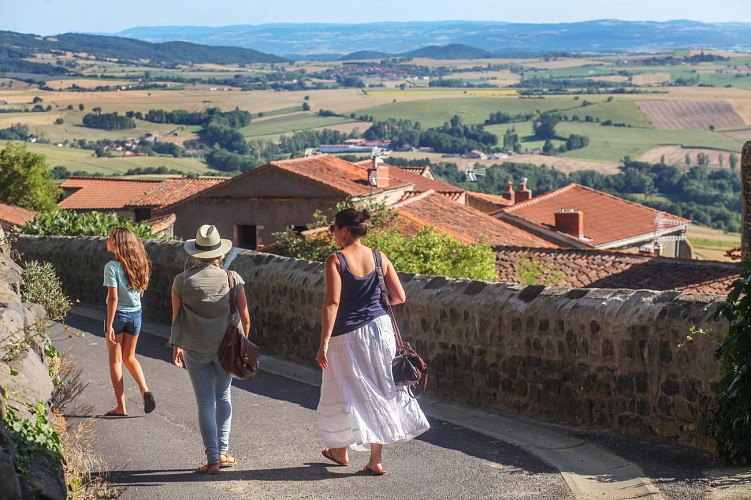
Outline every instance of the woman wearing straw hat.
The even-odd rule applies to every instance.
[[[237,460],[227,452],[232,413],[230,392],[232,376],[222,368],[218,358],[219,347],[230,318],[230,287],[227,273],[223,270],[221,260],[232,247],[232,241],[222,238],[214,225],[203,225],[198,230],[195,239],[188,240],[184,246],[185,251],[194,259],[194,266],[174,278],[172,290],[173,317],[170,344],[174,347],[173,362],[177,367],[186,367],[193,387],[198,408],[199,425],[208,462],[199,468],[198,472],[206,474],[217,474],[222,466],[233,466]],[[236,303],[243,330],[246,336],[250,330],[250,318],[243,286],[245,282],[236,272],[230,271],[237,288]]]

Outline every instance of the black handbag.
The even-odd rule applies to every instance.
[[[372,249],[381,291],[381,299],[390,316],[395,334],[396,346],[396,353],[392,363],[392,373],[395,384],[400,387],[406,387],[409,395],[414,398],[418,398],[426,388],[427,380],[427,364],[408,343],[403,341],[388,298],[388,292],[383,274],[380,252]],[[422,389],[417,393],[414,389],[419,386],[422,381]]]
[[[231,319],[220,345],[219,354],[219,361],[224,370],[231,374],[233,378],[243,380],[255,377],[259,366],[258,355],[261,349],[239,331],[235,317],[237,310],[235,281],[231,272],[227,271],[228,280],[230,288],[230,305]]]

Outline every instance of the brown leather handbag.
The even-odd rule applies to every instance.
[[[230,373],[233,378],[243,380],[255,377],[259,366],[258,355],[261,349],[239,331],[236,318],[237,311],[236,302],[236,284],[231,272],[227,270],[227,275],[230,288],[230,304],[231,318],[221,343],[219,351],[219,361],[224,370]]]

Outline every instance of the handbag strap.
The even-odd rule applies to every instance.
[[[403,341],[390,303],[388,290],[386,286],[382,265],[381,255],[379,251],[375,249],[372,249],[376,269],[379,281],[379,285],[381,292],[381,296],[391,320],[395,334],[397,348],[401,349],[403,346]]]
[[[236,312],[236,294],[235,281],[231,271],[227,270],[226,272],[230,291],[230,312],[233,319]]]

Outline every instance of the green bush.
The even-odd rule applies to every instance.
[[[47,262],[30,261],[23,264],[23,285],[21,289],[21,298],[25,301],[39,304],[44,307],[49,318],[56,320],[63,320],[71,306],[71,301],[62,291],[61,283],[53,266]]]
[[[14,227],[13,231],[22,234],[45,236],[90,236],[107,237],[111,228],[115,226],[123,226],[129,228],[138,238],[153,239],[160,237],[151,232],[151,227],[147,222],[135,223],[128,219],[120,217],[113,213],[92,212],[80,213],[72,211],[58,209],[50,212],[38,215],[34,220],[27,222],[23,227]]]
[[[447,234],[439,233],[432,227],[422,227],[416,235],[406,238],[396,224],[397,215],[381,204],[368,206],[372,214],[369,233],[363,242],[368,246],[379,249],[385,253],[398,271],[456,278],[465,278],[492,281],[496,281],[495,262],[495,255],[491,246],[482,242],[467,244]],[[315,261],[324,261],[328,255],[338,250],[334,238],[327,230],[304,237],[299,236],[293,228],[283,232],[274,234],[279,244],[270,251],[279,255]],[[330,223],[326,215],[319,211],[314,214],[315,222],[309,225],[309,229],[328,227]],[[336,212],[353,204],[343,203],[336,206]]]
[[[715,355],[720,362],[725,373],[720,382],[716,397],[711,407],[712,419],[709,430],[712,437],[716,440],[718,453],[731,464],[746,465],[751,463],[751,297],[751,263],[745,261],[743,265],[744,272],[741,279],[736,281],[726,301],[718,311],[717,316],[726,318],[730,322],[728,335],[716,350]]]
[[[46,455],[56,461],[61,461],[60,437],[50,422],[47,408],[42,400],[33,405],[27,405],[36,413],[36,420],[32,421],[16,415],[11,407],[6,406],[6,413],[4,421],[17,448],[16,460],[18,472],[22,474],[28,474],[30,466],[38,457]]]

